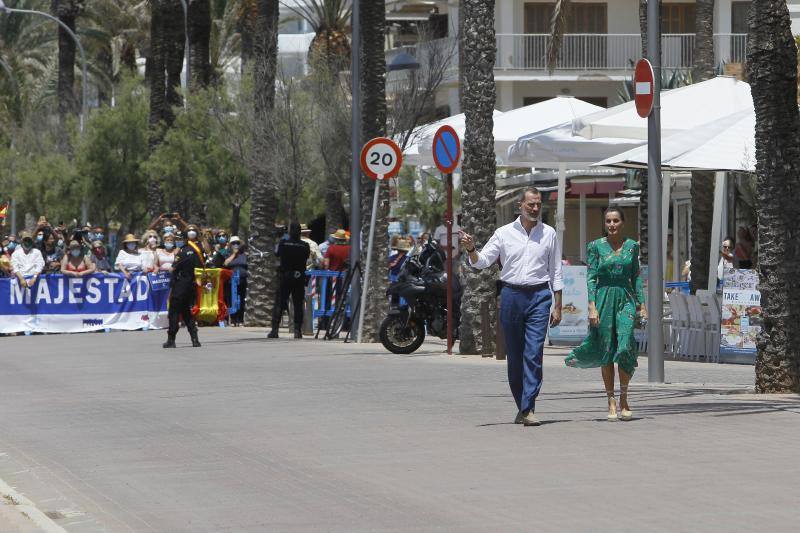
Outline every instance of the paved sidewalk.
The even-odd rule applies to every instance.
[[[180,332],[178,350],[162,351],[163,331],[3,338],[0,415],[0,477],[69,532],[164,531],[170,532],[383,531],[796,531],[800,515],[798,443],[800,439],[800,397],[761,397],[752,394],[753,367],[668,361],[666,385],[648,386],[645,358],[634,377],[631,401],[636,420],[628,423],[605,421],[605,398],[598,370],[565,369],[562,349],[549,349],[545,362],[545,383],[536,412],[545,423],[536,429],[512,424],[516,411],[508,390],[504,361],[443,355],[444,343],[430,342],[409,357],[389,354],[381,346],[290,339],[266,340],[264,330],[208,328],[201,330],[202,349],[190,349],[185,331]]]

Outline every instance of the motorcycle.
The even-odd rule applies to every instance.
[[[446,255],[437,242],[429,238],[422,246],[415,244],[402,267],[397,279],[387,288],[387,296],[391,298],[390,313],[381,323],[379,333],[381,342],[386,349],[395,354],[410,354],[421,346],[427,333],[435,335],[443,339],[447,339],[447,288]],[[458,339],[458,329],[460,321],[460,300],[462,291],[458,278],[453,276],[453,327],[454,339]]]

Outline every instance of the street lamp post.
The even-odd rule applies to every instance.
[[[0,0],[0,12],[27,14],[32,14],[45,17],[57,23],[63,29],[64,29],[77,45],[81,57],[82,67],[82,102],[79,126],[80,133],[83,134],[88,109],[87,86],[88,75],[87,74],[87,64],[83,47],[80,41],[73,31],[65,24],[62,21],[48,13],[34,10],[11,8],[7,7],[2,0]]]
[[[352,269],[360,261],[361,216],[360,200],[361,194],[361,182],[360,155],[361,147],[360,132],[361,128],[360,87],[361,32],[360,23],[360,2],[356,0],[352,2],[352,8],[351,67],[351,88],[352,92],[351,107],[351,145],[352,157],[350,203],[350,229],[351,235],[350,242],[351,246],[350,263]],[[361,284],[359,277],[352,275],[350,309],[354,314],[360,301]],[[351,320],[351,329],[354,329],[355,320]],[[351,332],[352,336],[357,332]]]
[[[188,7],[187,0],[180,0],[184,15],[185,41],[185,61],[186,65],[185,74],[185,84],[184,89],[185,95],[184,99],[185,105],[189,95],[190,77],[190,44],[188,22]]]

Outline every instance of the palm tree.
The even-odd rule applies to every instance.
[[[791,21],[785,0],[754,0],[750,11],[747,59],[747,73],[751,88],[756,116],[755,130],[759,242],[758,266],[763,317],[763,328],[757,342],[756,392],[800,392],[800,310],[796,304],[800,299],[800,288],[796,282],[800,269],[800,250],[797,245],[797,222],[800,212],[796,191],[800,190],[800,118],[797,105],[797,49],[791,31]]]
[[[352,11],[350,0],[299,0],[292,3],[280,2],[298,17],[306,21],[311,27],[315,35],[309,47],[309,63],[314,68],[324,68],[330,72],[338,72],[345,68],[350,63],[350,44],[347,35]],[[385,6],[385,1],[380,3]]]
[[[58,72],[57,95],[59,118],[62,128],[68,116],[78,113],[79,105],[74,91],[75,81],[75,63],[76,45],[73,39],[63,28],[58,26]],[[76,19],[83,10],[84,6],[84,0],[51,0],[52,11],[57,18],[74,32],[76,28]],[[81,82],[86,83],[87,79]]]
[[[462,167],[462,187],[463,225],[465,231],[473,235],[478,243],[486,243],[496,225],[495,202],[495,184],[496,168],[493,132],[493,112],[496,100],[496,88],[494,80],[494,70],[496,50],[494,20],[495,0],[462,0],[460,15],[463,19],[463,30],[460,36],[462,54],[461,65],[463,72],[462,108],[466,116],[466,129]],[[490,353],[494,351],[494,338],[482,336],[482,304],[496,301],[496,268],[481,270],[465,268],[462,281],[464,288],[461,307],[460,352],[469,354]],[[489,331],[494,331],[496,322],[496,304],[488,304]]]
[[[709,247],[712,245],[708,229],[712,226],[713,216],[714,173],[702,172],[692,172],[691,187],[692,219],[691,224],[691,277],[692,291],[707,288],[709,271]],[[700,82],[716,76],[713,35],[714,0],[697,0],[695,10],[695,40],[693,54],[692,78],[694,82]]]
[[[56,51],[55,34],[52,30],[52,23],[40,17],[18,16],[0,16],[0,130],[6,132],[23,123],[23,119],[42,104],[42,98],[48,90],[48,85],[57,67],[54,58]],[[40,3],[32,0],[6,1],[8,7],[24,9],[37,9],[41,7]]]
[[[211,81],[212,75],[210,60],[210,43],[212,28],[211,8],[210,0],[188,0],[188,32],[190,47],[190,65],[191,79],[189,83],[190,89],[207,87]]]
[[[253,247],[259,251],[266,252],[266,258],[254,261],[250,270],[247,298],[249,302],[248,325],[266,326],[269,321],[274,294],[275,272],[272,250],[275,244],[274,225],[278,207],[276,182],[270,162],[263,157],[269,153],[270,132],[265,131],[275,104],[275,86],[277,66],[277,46],[279,15],[279,0],[257,0],[257,14],[253,32],[254,42],[252,64],[253,68],[255,128],[253,135],[254,154],[262,156],[252,167],[250,234]]]
[[[385,0],[358,0],[360,4],[360,12],[362,29],[361,70],[362,115],[361,132],[362,138],[365,142],[372,138],[385,135],[387,111],[385,87],[386,66],[384,49],[385,43]],[[361,287],[367,294],[364,327],[360,337],[367,342],[379,342],[378,327],[382,319],[388,312],[388,302],[385,296],[385,291],[388,283],[386,266],[388,262],[388,233],[389,193],[387,184],[382,183],[375,231],[369,287]],[[362,175],[361,187],[362,233],[362,264],[366,265],[366,240],[369,230],[375,182]]]

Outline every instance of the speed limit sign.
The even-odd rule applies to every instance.
[[[384,137],[380,137],[371,140],[364,145],[361,154],[361,167],[365,174],[373,180],[389,178],[398,174],[402,164],[402,154],[397,144],[390,139]]]

